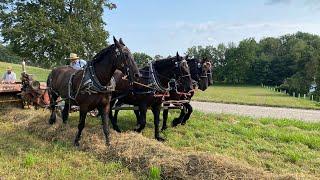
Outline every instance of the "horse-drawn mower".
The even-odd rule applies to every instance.
[[[41,107],[45,107],[49,102],[49,98],[47,94],[46,92],[45,94],[46,89],[46,85],[41,83],[38,81],[34,80],[32,75],[31,74],[27,74],[25,70],[25,64],[23,61],[22,65],[22,69],[23,71],[21,74],[21,82],[19,82],[8,84],[9,83],[0,84],[0,105],[1,109],[8,109],[14,107],[19,108],[23,108],[31,106],[31,105],[36,107],[35,108]]]

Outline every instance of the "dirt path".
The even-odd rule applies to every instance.
[[[202,112],[211,113],[217,113],[232,114],[248,116],[255,117],[268,117],[282,119],[295,119],[304,121],[315,122],[320,122],[320,110],[313,110],[295,109],[287,108],[269,107],[255,106],[241,105],[231,104],[227,104],[208,102],[202,102],[192,101],[191,103],[195,110],[204,111]]]

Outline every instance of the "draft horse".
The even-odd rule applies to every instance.
[[[110,110],[110,106],[111,94],[113,87],[109,85],[115,71],[118,69],[128,77],[130,81],[139,76],[139,70],[129,49],[125,45],[121,38],[119,41],[113,38],[114,44],[102,50],[94,57],[92,61],[88,61],[87,66],[82,70],[75,70],[68,66],[64,66],[53,69],[49,75],[47,81],[48,91],[49,91],[51,115],[49,121],[50,125],[56,122],[56,112],[55,112],[58,96],[65,100],[65,106],[62,112],[62,118],[64,123],[68,122],[69,108],[72,105],[78,105],[80,108],[79,114],[80,114],[78,127],[78,131],[75,138],[74,143],[75,146],[79,146],[79,142],[81,138],[81,133],[85,125],[86,116],[87,112],[97,108],[101,112],[102,128],[106,139],[106,143],[109,144],[109,128],[108,123],[109,119],[108,115]]]
[[[141,132],[145,128],[146,122],[146,116],[147,108],[151,107],[154,117],[155,138],[160,141],[164,140],[160,135],[159,129],[160,113],[161,105],[164,100],[167,95],[168,97],[168,91],[175,87],[168,85],[174,81],[174,82],[181,85],[184,91],[188,92],[192,90],[192,81],[190,75],[190,71],[187,63],[178,53],[175,57],[166,59],[158,60],[151,63],[147,66],[140,70],[142,77],[138,78],[137,82],[135,82],[133,88],[130,88],[129,83],[123,79],[124,74],[120,72],[116,72],[114,76],[117,84],[116,91],[112,93],[113,100],[118,99],[117,105],[128,104],[138,106],[140,110],[135,110],[138,123],[137,122],[138,127],[134,131]],[[110,116],[113,127],[116,131],[120,132],[120,128],[118,127],[117,120],[118,110],[116,110],[114,116],[112,116],[112,112],[110,110]],[[114,100],[111,104],[115,104]]]
[[[191,77],[195,84],[201,91],[205,91],[208,87],[208,86],[212,84],[212,79],[211,72],[212,66],[209,60],[201,60],[196,58],[188,59],[188,56],[186,57],[190,70]],[[180,116],[172,121],[172,126],[174,127],[180,124],[184,125],[186,122],[190,117],[193,111],[193,109],[190,103],[183,103],[183,108],[180,113]],[[187,94],[180,94],[174,93],[174,92],[169,95],[171,96],[166,99],[170,100],[191,100],[194,94],[194,91],[191,92]],[[168,109],[164,109],[166,110],[163,110],[163,120],[162,131],[167,129]]]

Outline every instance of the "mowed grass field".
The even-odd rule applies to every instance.
[[[164,145],[170,147],[183,154],[190,152],[206,153],[214,155],[223,156],[259,169],[277,174],[297,174],[301,176],[315,179],[320,178],[320,123],[308,123],[291,120],[259,119],[253,119],[245,117],[210,114],[195,112],[185,126],[171,127],[161,134],[166,138]],[[126,164],[121,161],[105,160],[87,152],[82,151],[72,146],[73,136],[62,140],[48,141],[26,130],[17,128],[17,124],[22,122],[14,122],[15,119],[32,119],[36,114],[43,118],[39,121],[46,122],[49,115],[48,111],[23,110],[10,117],[0,116],[0,176],[6,179],[17,178],[37,177],[41,178],[48,177],[56,179],[77,178],[85,179],[89,178],[100,179],[104,178],[140,179],[148,178],[148,174],[142,174],[126,167]],[[123,110],[119,115],[119,124],[124,132],[132,130],[136,124],[133,112]],[[153,120],[152,114],[148,112],[146,129],[143,131],[142,135],[152,140],[154,135]],[[86,130],[96,126],[101,131],[101,121],[93,117],[88,117],[86,123]],[[78,122],[78,113],[72,113],[68,126],[76,129]],[[177,116],[177,112],[169,112],[170,121]],[[133,143],[134,139],[130,139],[128,143]],[[85,132],[83,138],[89,135]],[[99,138],[105,138],[101,134]],[[10,122],[5,121],[10,118]]]
[[[198,90],[192,100],[211,102],[230,103],[238,104],[255,105],[263,106],[284,107],[297,108],[316,109],[320,109],[320,103],[301,98],[297,98],[291,97],[283,93],[275,92],[268,89],[257,86],[243,86],[221,85],[216,85],[209,87],[205,92]]]
[[[32,74],[35,80],[37,80],[41,82],[46,82],[48,75],[50,72],[51,71],[46,69],[35,67],[34,67],[26,65],[26,70],[28,74]],[[15,64],[3,62],[0,62],[0,71],[1,79],[6,70],[8,66],[10,66],[14,69],[12,70],[16,73],[17,79],[19,82],[20,80],[20,75],[22,71],[22,65],[20,64]]]
[[[57,141],[51,142],[41,139],[25,130],[18,128],[16,124],[12,121],[8,122],[6,118],[1,115],[0,120],[0,179],[43,179],[47,178],[52,179],[137,179],[142,177],[128,170],[121,162],[113,161],[102,161],[98,157],[87,152],[81,151],[74,147],[68,142]],[[31,114],[36,113],[44,113],[41,111],[30,111],[26,113],[26,119],[31,118]]]

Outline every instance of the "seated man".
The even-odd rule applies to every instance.
[[[5,73],[4,74],[2,78],[2,81],[0,82],[5,83],[11,83],[9,84],[14,83],[16,82],[16,74],[12,71],[12,67],[10,66],[7,67],[7,72]]]
[[[80,59],[77,55],[78,54],[72,53],[70,53],[70,57],[68,59],[71,61],[70,66],[75,69],[78,70],[80,70],[84,68],[84,66],[88,63],[84,60]]]

